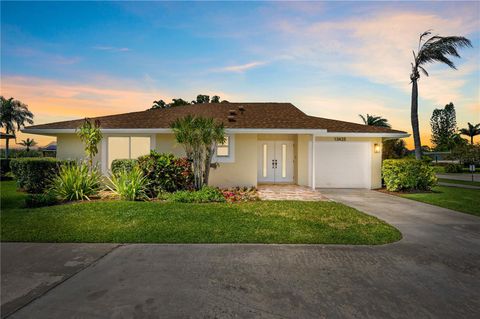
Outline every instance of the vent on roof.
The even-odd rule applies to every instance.
[[[236,110],[232,109],[230,110],[229,111],[229,115],[233,115],[233,116],[237,114]]]
[[[245,109],[245,107],[243,106],[239,106],[238,108],[242,115],[244,113]]]
[[[234,115],[229,115],[228,117],[228,121],[231,122],[235,122],[236,120]]]

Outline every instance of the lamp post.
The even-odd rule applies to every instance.
[[[471,173],[472,183],[474,180],[475,165],[474,164],[470,164],[469,167],[469,169]]]

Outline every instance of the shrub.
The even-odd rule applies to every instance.
[[[446,165],[444,169],[445,171],[445,173],[462,173],[463,171],[463,166],[460,164],[450,163]]]
[[[0,177],[3,181],[8,173],[11,171],[10,167],[10,163],[11,159],[0,158]]]
[[[113,175],[115,175],[121,173],[125,171],[130,172],[138,163],[139,162],[135,159],[116,159],[112,161],[111,166],[111,170]]]
[[[109,180],[112,185],[113,186],[107,185],[108,188],[118,195],[120,199],[125,200],[131,201],[140,200],[144,200],[148,199],[146,192],[148,181],[142,170],[137,166],[133,166],[133,168],[129,170],[125,169],[112,175]]]
[[[437,180],[433,167],[426,162],[409,159],[403,159],[395,160],[392,159],[388,160],[383,160],[382,173],[388,191],[428,190],[437,184]]]
[[[204,186],[203,188],[197,191],[178,191],[167,196],[167,200],[173,202],[194,203],[198,203],[219,202],[225,202],[225,199],[221,191],[217,188],[212,187],[208,186]]]
[[[180,190],[185,190],[192,189],[193,185],[193,176],[190,163],[186,158],[177,158],[172,154],[168,153],[164,154],[160,154],[155,151],[151,151],[149,155],[142,156],[138,158],[138,164],[140,168],[149,181],[148,192],[151,197],[156,197],[160,191],[173,192]]]
[[[88,165],[84,163],[80,164],[70,164],[61,166],[59,173],[51,182],[51,192],[56,196],[62,200],[70,201],[75,200],[90,200],[90,197],[97,194],[100,188],[100,182],[101,174],[95,168],[90,171]]]
[[[29,208],[34,208],[54,205],[58,203],[58,201],[57,197],[53,194],[49,192],[45,193],[37,194],[28,194],[25,200],[26,207]]]
[[[17,182],[18,187],[21,188],[30,193],[40,193],[44,191],[50,180],[58,174],[59,169],[62,164],[69,163],[66,161],[61,161],[51,158],[17,158],[11,160],[10,165],[11,170]]]

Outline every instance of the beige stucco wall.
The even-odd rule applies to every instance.
[[[374,138],[352,137],[346,137],[346,141],[356,141],[363,142],[361,141],[370,142],[371,146],[371,189],[381,188],[381,176],[382,154],[382,138]],[[317,137],[315,141],[334,141],[336,137]],[[378,144],[380,147],[380,151],[377,153],[374,152],[374,144]],[[340,133],[338,137],[343,137]],[[308,146],[307,148],[307,155],[308,153]]]
[[[220,163],[219,168],[210,170],[210,184],[221,187],[248,186],[257,186],[257,134],[237,134],[235,137],[235,161],[232,163]]]
[[[309,184],[309,143],[312,139],[312,135],[297,135],[297,185],[308,186]]]
[[[158,152],[163,153],[172,153],[176,156],[185,156],[185,152],[183,146],[180,144],[178,144],[173,134],[157,134],[156,137],[156,146],[155,148]]]
[[[66,159],[79,161],[86,158],[83,144],[79,137],[75,134],[58,134],[57,137],[57,153],[56,157],[59,159]],[[94,159],[95,163],[100,165],[101,153],[101,142],[98,146],[98,153]]]

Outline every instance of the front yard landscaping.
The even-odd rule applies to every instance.
[[[350,207],[338,203],[328,202],[272,201],[256,201],[236,203],[211,203],[197,204],[155,201],[145,202],[119,201],[86,201],[39,208],[22,208],[26,194],[17,192],[14,181],[3,181],[1,185],[1,241],[59,242],[106,242],[129,243],[268,243],[381,244],[393,242],[402,238],[397,229],[374,217],[362,213]]]
[[[480,190],[454,187],[437,186],[432,189],[433,192],[404,194],[399,194],[399,196],[422,202],[431,204],[474,215],[480,216]]]

